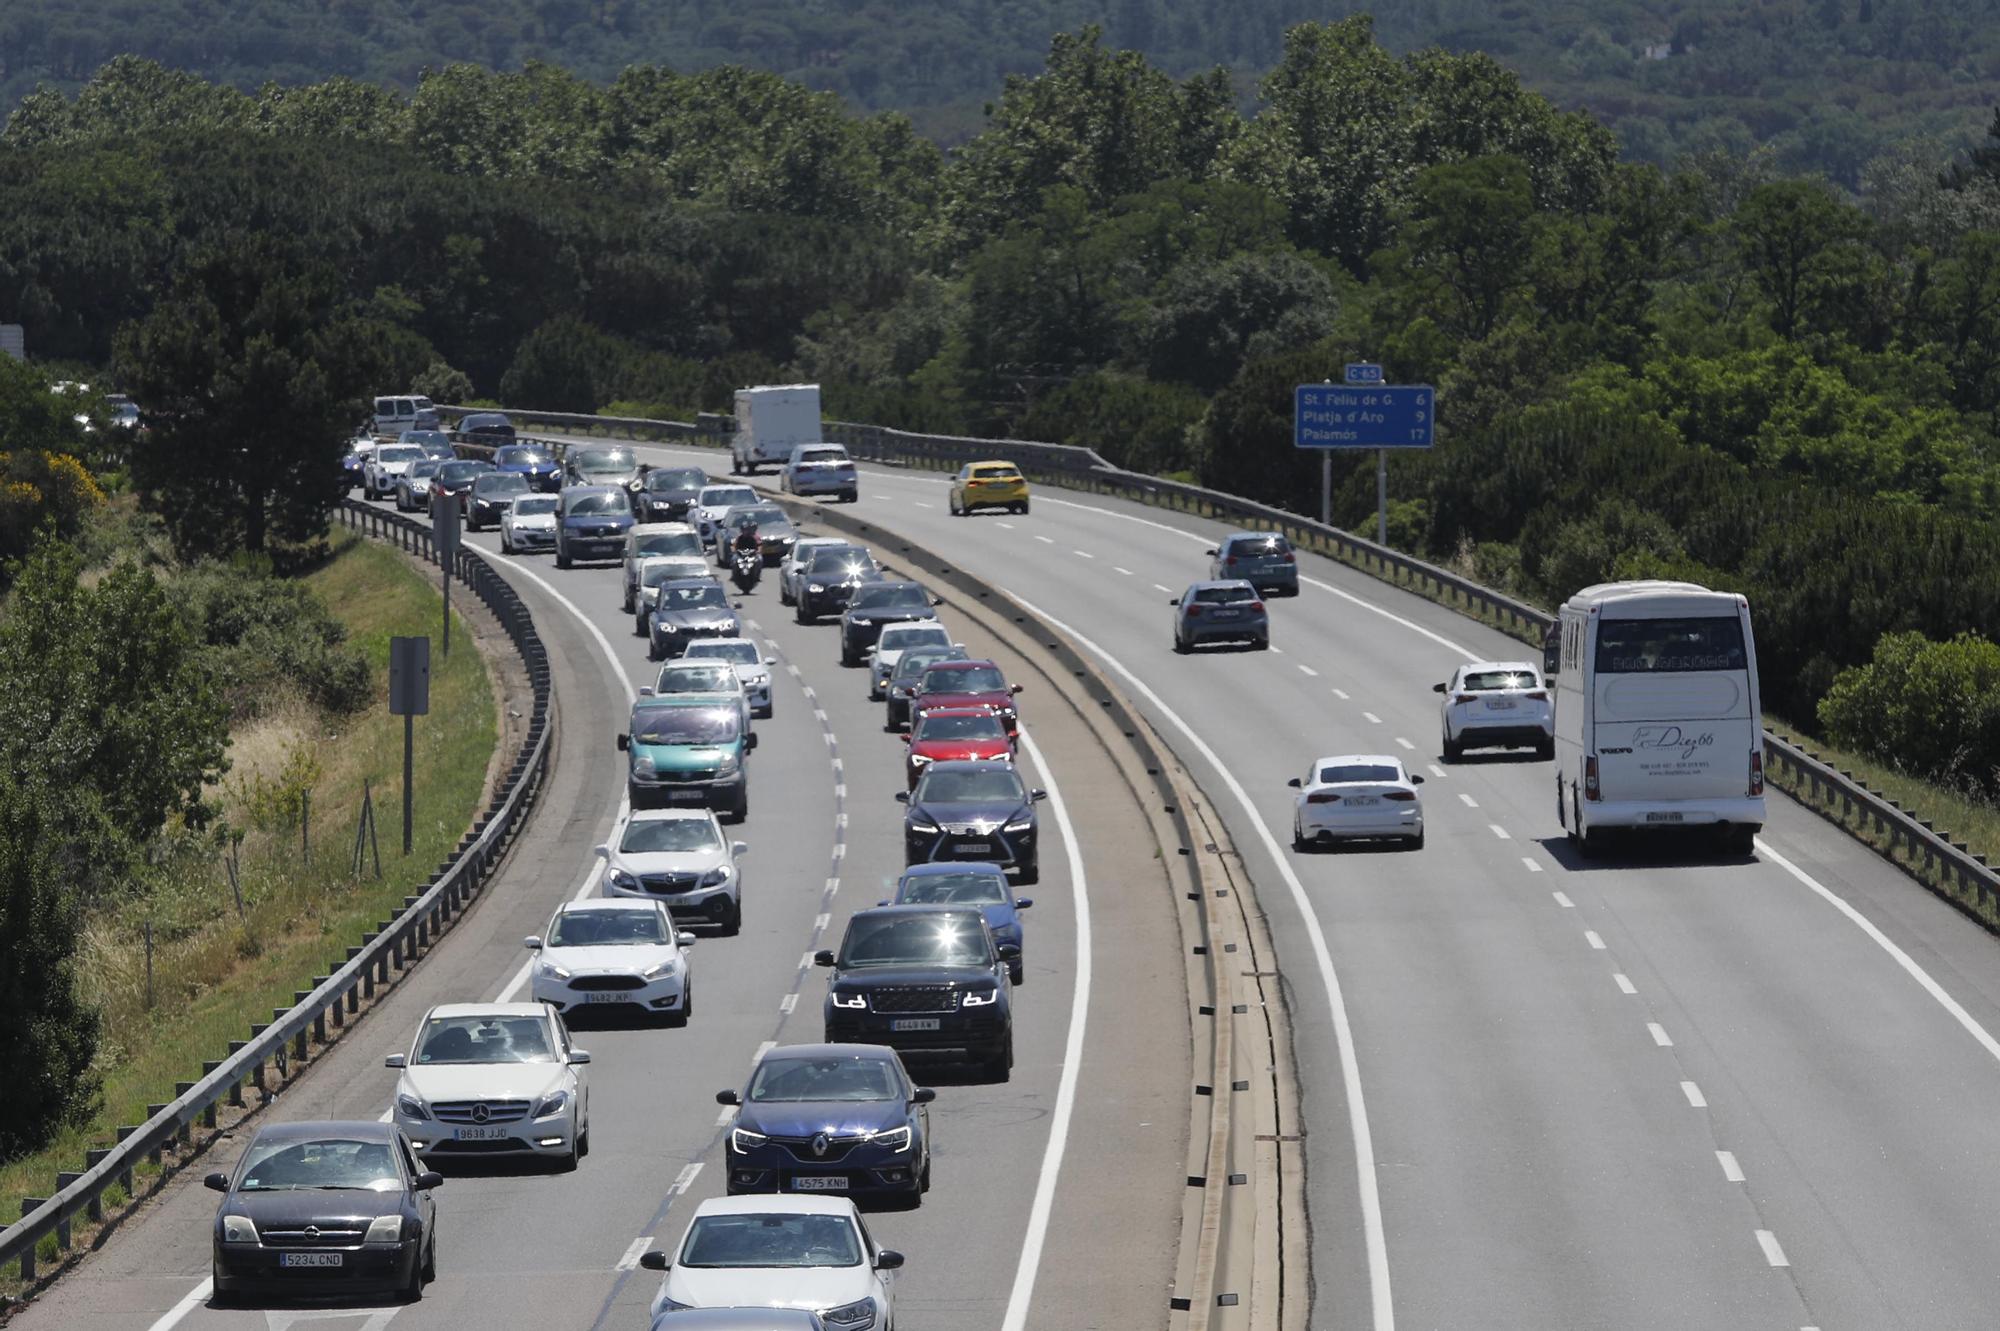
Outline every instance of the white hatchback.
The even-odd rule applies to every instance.
[[[1441,751],[1446,762],[1457,761],[1469,747],[1533,748],[1538,758],[1553,758],[1554,722],[1549,692],[1538,667],[1528,662],[1476,662],[1460,666],[1448,681],[1432,686],[1441,696]]]
[[[903,1254],[877,1246],[852,1200],[818,1195],[778,1194],[712,1198],[699,1203],[676,1252],[650,1251],[641,1255],[640,1266],[665,1273],[650,1305],[651,1316],[682,1308],[764,1307],[797,1308],[816,1312],[834,1331],[883,1331],[892,1324],[895,1274],[903,1265]]]
[[[596,847],[596,855],[605,862],[599,890],[607,898],[647,898],[665,903],[679,925],[685,926],[701,919],[718,925],[725,936],[735,934],[740,926],[742,879],[736,860],[748,851],[744,842],[727,840],[713,811],[703,808],[667,808],[635,811],[619,826],[611,842]]]
[[[868,659],[870,700],[881,700],[885,695],[889,681],[902,654],[908,649],[931,646],[948,648],[954,646],[949,630],[934,620],[884,626]]]
[[[1304,778],[1292,778],[1287,785],[1297,790],[1292,847],[1300,852],[1312,845],[1367,838],[1399,839],[1415,849],[1424,845],[1424,822],[1420,790],[1424,777],[1410,773],[1394,755],[1361,755],[1324,756],[1313,761]]]
[[[553,550],[555,542],[557,497],[553,495],[521,495],[514,499],[500,519],[501,546],[503,554],[513,554],[526,550]]]
[[[696,941],[693,934],[680,931],[664,906],[656,901],[601,899],[566,902],[557,908],[544,935],[525,938],[523,946],[539,954],[531,972],[531,997],[566,1014],[587,1007],[630,1009],[668,1017],[675,1025],[685,1025],[692,1009],[692,983],[686,951]]]
[[[566,1025],[554,1010],[541,1002],[444,1004],[434,1007],[422,1018],[408,1053],[388,1055],[385,1066],[401,1070],[392,1111],[393,1121],[425,1160],[500,1155],[534,1155],[554,1158],[569,1169],[589,1150],[588,1083],[580,1068],[591,1061],[589,1052],[573,1047]]]

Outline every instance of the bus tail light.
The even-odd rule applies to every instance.
[[[1748,796],[1753,797],[1763,796],[1764,791],[1764,782],[1761,747],[1751,749],[1749,757],[1748,782]]]
[[[1587,800],[1596,801],[1600,799],[1600,789],[1598,760],[1595,755],[1585,757],[1584,774],[1584,793]]]

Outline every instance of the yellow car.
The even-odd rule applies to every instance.
[[[1013,463],[1001,461],[983,461],[966,464],[954,477],[950,492],[949,505],[952,515],[965,516],[980,508],[1002,508],[1022,515],[1029,511],[1029,484]]]

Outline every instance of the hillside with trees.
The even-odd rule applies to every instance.
[[[456,0],[152,0],[11,0],[0,14],[0,109],[11,108],[42,84],[73,94],[113,57],[131,53],[247,91],[343,77],[411,93],[426,72],[460,62],[515,72],[534,60],[562,66],[602,86],[633,64],[663,64],[685,74],[725,64],[772,72],[866,110],[905,110],[923,133],[952,144],[976,132],[1005,77],[1037,71],[1050,34],[1090,23],[1175,78],[1223,66],[1247,89],[1280,60],[1286,26],[1373,11],[1380,41],[1396,54],[1428,47],[1491,54],[1564,109],[1586,109],[1617,134],[1629,158],[1666,163],[1687,152],[1770,150],[1781,171],[1820,171],[1851,188],[1871,159],[1906,139],[1931,137],[1961,148],[1979,129],[2000,74],[2000,0],[1752,0],[1721,6],[1690,0],[1581,0],[1560,6],[1471,0],[1375,5],[1343,0],[1021,0],[999,7],[962,0],[648,0],[490,0],[477,6]]]

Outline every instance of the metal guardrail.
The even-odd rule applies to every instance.
[[[410,965],[479,892],[491,868],[538,793],[549,761],[552,687],[548,655],[522,598],[477,551],[461,546],[453,573],[496,615],[524,662],[535,699],[527,733],[488,807],[421,893],[406,897],[402,908],[347,950],[348,961],[330,975],[316,977],[291,1008],[273,1011],[271,1023],[252,1025],[250,1040],[232,1043],[227,1058],[205,1064],[201,1080],[177,1085],[177,1097],[135,1128],[120,1128],[116,1146],[90,1152],[87,1170],[58,1176],[65,1182],[52,1198],[23,1201],[23,1217],[0,1233],[0,1265],[19,1259],[22,1284],[35,1281],[37,1245],[53,1233],[61,1250],[70,1248],[72,1220],[81,1213],[94,1223],[102,1218],[102,1194],[115,1183],[134,1198],[134,1171],[143,1159],[157,1164],[171,1143],[190,1141],[196,1122],[213,1129],[219,1102],[241,1105],[246,1082],[263,1092],[266,1063],[304,1062],[310,1041],[325,1044],[329,1027],[339,1031],[360,1005]],[[437,563],[429,526],[349,498],[336,513],[341,524]]]

